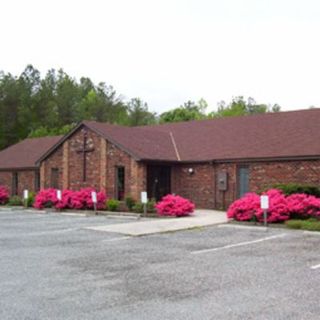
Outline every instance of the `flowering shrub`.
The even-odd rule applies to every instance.
[[[48,189],[44,189],[39,191],[35,198],[35,200],[33,206],[38,209],[49,208],[55,206],[58,201],[56,193],[56,189],[50,188]]]
[[[80,191],[64,190],[62,193],[61,200],[58,200],[57,195],[57,189],[43,189],[36,195],[34,205],[35,208],[40,209],[51,207],[54,207],[58,209],[93,209],[93,204],[91,196],[91,192],[95,190],[91,188],[80,189]],[[100,210],[105,208],[106,196],[104,192],[97,192],[97,209]]]
[[[252,220],[260,209],[260,197],[255,193],[247,193],[241,198],[233,202],[230,206],[227,212],[227,216],[230,220],[232,218],[239,221],[247,221]]]
[[[195,207],[193,203],[189,200],[177,195],[168,194],[161,199],[161,201],[156,204],[155,207],[159,215],[168,216],[186,216],[193,212]]]
[[[79,191],[74,191],[72,195],[70,200],[72,208],[77,209],[93,209],[93,204],[91,196],[91,192],[96,190],[92,188],[84,188],[86,189],[82,189]],[[104,192],[97,192],[97,208],[98,210],[105,209],[106,203],[107,198]]]
[[[254,220],[263,221],[263,211],[260,207],[260,196],[255,193],[248,193],[243,197],[232,203],[227,212],[228,218],[232,218],[239,221],[247,221]],[[284,221],[289,219],[289,212],[287,206],[286,199],[282,192],[276,189],[272,189],[264,193],[269,196],[269,209],[267,213],[267,220],[269,223],[274,222],[279,222]]]
[[[61,196],[61,200],[58,200],[56,204],[55,203],[55,208],[60,209],[70,209],[74,208],[72,206],[71,200],[74,193],[74,191],[68,190],[63,190]]]
[[[9,198],[9,192],[7,188],[3,186],[0,186],[0,204],[6,204],[8,202]]]
[[[287,200],[285,196],[282,192],[282,191],[275,189],[270,189],[272,190],[268,190],[265,194],[269,196],[269,209],[267,212],[267,222],[271,223],[276,222],[281,222],[285,221],[289,219],[290,215],[287,204]],[[259,198],[259,209],[256,214],[256,217],[258,221],[262,222],[263,220],[263,210],[260,209],[260,196]]]
[[[267,220],[269,223],[276,222],[282,222],[292,218],[307,218],[314,217],[320,220],[320,199],[315,197],[315,196],[303,194],[293,194],[286,197],[280,190],[272,189],[263,194],[269,195],[269,208],[267,212]],[[260,196],[255,193],[249,193],[231,204],[227,212],[228,218],[232,218],[239,221],[244,221],[257,220],[261,222],[263,221],[263,211],[260,207]]]
[[[320,199],[315,197],[315,196],[303,194],[293,194],[287,197],[287,203],[288,209],[290,212],[290,217],[293,218],[297,218],[304,219],[308,218],[313,217],[320,219]]]

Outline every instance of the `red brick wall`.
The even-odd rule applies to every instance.
[[[69,164],[69,188],[75,190],[85,187],[92,187],[98,190],[100,189],[100,157],[101,149],[100,136],[90,130],[87,130],[87,148],[94,148],[93,152],[86,153],[86,182],[83,181],[83,154],[76,152],[83,148],[83,142],[84,130],[78,130],[69,140],[69,152],[68,156]]]
[[[198,208],[214,208],[214,197],[215,187],[214,170],[212,164],[190,165],[181,165],[172,167],[171,176],[171,187],[172,193],[178,194],[191,200],[195,203]],[[194,174],[189,174],[188,169],[191,168],[194,170]]]
[[[218,187],[216,188],[215,195],[215,203],[214,208],[222,210],[225,210],[237,197],[237,168],[235,164],[233,163],[226,163],[222,164],[216,164],[214,167],[215,171],[216,183],[217,185],[217,179],[219,172],[223,172],[227,173],[227,190],[225,191],[220,191]]]
[[[20,196],[24,195],[23,194],[23,190],[27,189],[28,190],[32,192],[36,191],[35,190],[35,171],[33,170],[22,170],[20,171],[16,171],[18,175],[18,187],[17,194]],[[0,171],[0,185],[2,185],[6,186],[9,190],[10,194],[12,194],[12,172],[4,171]]]
[[[146,167],[144,164],[136,162],[135,160],[126,153],[111,143],[109,141],[107,144],[107,168],[106,177],[107,195],[110,197],[116,197],[116,190],[115,186],[116,182],[116,166],[123,166],[125,169],[125,197],[130,196],[139,201],[141,191],[146,190]]]
[[[307,161],[298,161],[276,162],[259,162],[253,163],[249,165],[250,175],[250,187],[251,191],[260,191],[267,188],[271,187],[275,184],[280,183],[289,183],[308,184],[320,187],[320,160],[309,160]]]
[[[91,130],[87,129],[87,147],[93,147],[94,151],[86,154],[87,179],[83,183],[83,155],[76,152],[83,147],[83,130],[79,128],[68,140],[66,145],[60,147],[41,164],[42,180],[42,185],[45,189],[51,186],[51,168],[59,168],[59,188],[63,189],[66,185],[69,189],[78,190],[84,187],[93,187],[98,190],[102,189],[105,190],[109,198],[115,198],[116,166],[125,166],[125,196],[131,196],[139,200],[141,190],[145,190],[146,182],[145,164],[137,163],[133,158],[113,144],[109,142],[104,143],[101,137]],[[67,160],[63,165],[63,159]]]
[[[12,172],[5,171],[1,171],[0,174],[0,185],[2,186],[6,186],[11,194],[12,194]]]
[[[41,173],[41,188],[48,188],[52,187],[51,184],[51,169],[54,168],[58,168],[59,170],[59,188],[62,188],[62,176],[63,172],[62,167],[63,151],[62,147],[59,147],[53,154],[44,161],[41,164],[41,168],[42,167],[40,171]]]
[[[230,204],[238,197],[238,184],[237,171],[238,165],[235,163],[222,163],[212,165],[208,164],[192,165],[181,165],[172,167],[172,192],[188,198],[195,202],[197,208],[206,208],[227,209]],[[310,160],[306,161],[259,162],[245,163],[249,168],[249,183],[250,191],[254,192],[258,192],[271,187],[277,183],[289,183],[308,184],[320,187],[320,160]],[[227,172],[227,191],[220,191],[217,186],[217,177],[219,172]],[[194,168],[194,174],[188,175],[188,168]]]

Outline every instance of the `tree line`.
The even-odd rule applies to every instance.
[[[252,98],[245,100],[242,96],[234,98],[230,103],[220,102],[217,111],[207,113],[208,105],[204,98],[197,102],[189,101],[178,107],[170,110],[159,115],[149,110],[148,104],[139,98],[133,98],[126,102],[111,85],[107,85],[103,82],[96,84],[88,77],[81,77],[79,81],[69,75],[61,69],[57,70],[53,69],[49,70],[43,78],[38,70],[29,64],[18,77],[0,70],[0,150],[27,137],[36,137],[63,134],[67,132],[77,123],[83,120],[93,120],[128,126],[134,126],[172,122],[207,119],[217,117],[232,116],[279,111],[280,107],[276,105],[257,104]]]

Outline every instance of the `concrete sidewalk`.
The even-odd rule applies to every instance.
[[[162,219],[153,219],[142,221],[110,225],[93,227],[87,227],[87,229],[98,231],[113,232],[133,236],[139,236],[143,235],[167,232],[172,231],[183,230],[198,227],[202,227],[224,223],[228,222],[227,221],[226,213],[221,211],[207,210],[196,210],[193,216],[187,217],[178,218]]]

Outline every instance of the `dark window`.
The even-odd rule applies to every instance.
[[[125,168],[123,167],[116,167],[116,199],[121,200],[125,199],[124,198],[125,190]]]
[[[13,172],[12,177],[12,195],[18,195],[18,174],[17,172]]]
[[[35,191],[39,191],[40,189],[40,175],[39,171],[36,171],[35,174],[35,178],[34,183]]]
[[[249,167],[245,166],[238,168],[238,196],[239,198],[243,196],[245,194],[249,192]]]
[[[59,188],[59,169],[57,168],[51,168],[51,187],[57,189]]]

